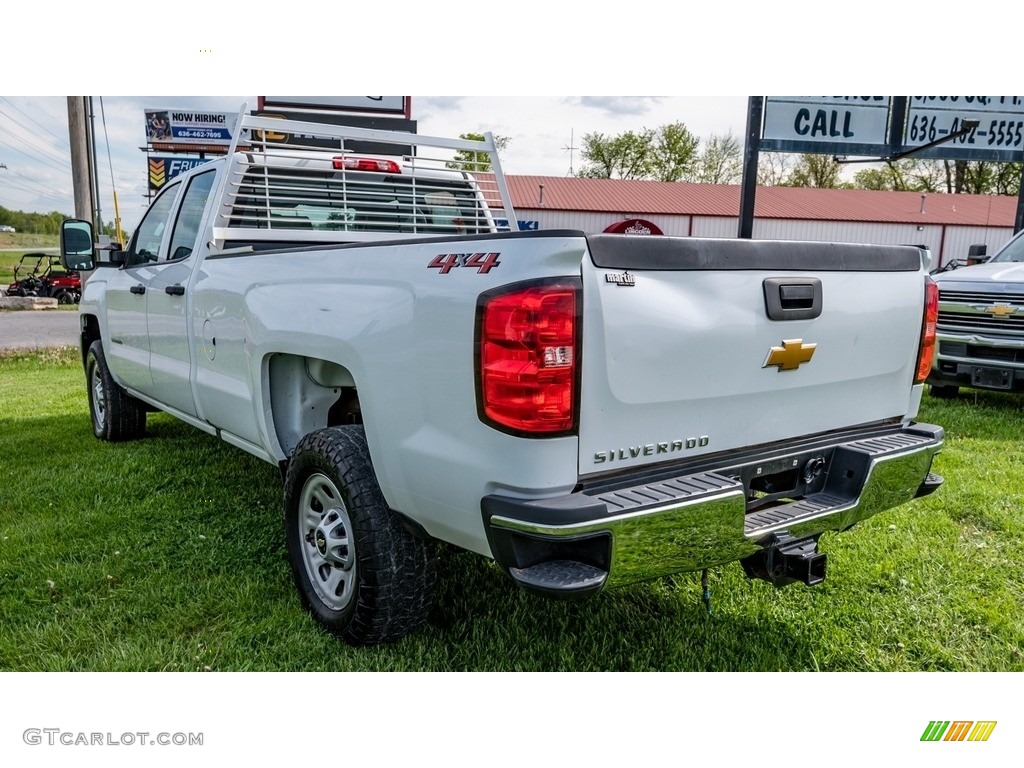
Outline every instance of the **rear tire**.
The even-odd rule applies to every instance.
[[[284,493],[284,519],[288,557],[302,604],[322,626],[351,645],[371,645],[399,640],[423,625],[430,609],[436,573],[436,558],[433,542],[413,536],[386,503],[375,478],[362,426],[323,428],[304,437],[295,448],[286,473]]]
[[[124,391],[113,379],[106,363],[101,341],[97,340],[90,345],[86,359],[86,375],[89,404],[94,434],[97,438],[113,442],[131,440],[141,438],[145,432],[146,413],[144,404]]]
[[[931,396],[944,399],[951,399],[957,397],[959,393],[959,386],[953,385],[934,385],[930,385],[930,392]]]

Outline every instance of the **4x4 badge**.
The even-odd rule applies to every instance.
[[[781,347],[772,346],[762,367],[777,366],[779,371],[794,370],[798,369],[801,364],[809,362],[813,356],[817,344],[804,344],[802,339],[784,340]]]
[[[439,270],[439,274],[449,274],[453,268],[475,268],[478,274],[486,274],[500,265],[499,257],[501,252],[484,253],[479,252],[471,254],[466,253],[439,254],[428,264],[428,268]]]

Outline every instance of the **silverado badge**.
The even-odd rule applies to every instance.
[[[770,351],[762,367],[777,366],[779,371],[796,370],[802,364],[810,361],[816,349],[816,344],[804,344],[802,338],[793,340],[784,340],[781,347],[775,346],[771,347]]]

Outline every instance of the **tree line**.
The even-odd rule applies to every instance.
[[[909,159],[882,162],[849,174],[830,154],[793,154],[761,151],[759,156],[757,185],[890,191],[910,191],[927,193],[1019,195],[1023,164],[980,161]],[[602,179],[626,179],[715,184],[739,184],[742,180],[744,147],[740,139],[730,132],[702,139],[695,136],[681,121],[670,124],[612,135],[596,132],[584,134],[581,140],[581,166],[577,177]],[[489,171],[489,162],[475,153],[460,153],[448,167]],[[509,137],[496,137],[499,151],[508,146]],[[462,138],[482,139],[482,134],[462,134]]]
[[[59,235],[60,225],[65,219],[74,218],[67,214],[56,211],[45,213],[17,211],[0,207],[0,224],[11,226],[19,233],[47,235]],[[115,237],[116,230],[113,222],[104,222],[101,233]]]
[[[58,235],[61,222],[68,217],[64,214],[55,211],[48,213],[27,212],[10,210],[0,206],[0,223],[13,227],[20,233]]]

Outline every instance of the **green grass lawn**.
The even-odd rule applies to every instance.
[[[91,435],[81,366],[76,349],[0,357],[0,670],[661,670],[665,671],[922,670],[1024,671],[1024,460],[1020,430],[1024,398],[975,392],[950,402],[925,397],[920,420],[945,426],[948,444],[934,466],[947,482],[937,493],[871,519],[845,534],[823,536],[820,547],[829,555],[829,577],[821,586],[777,588],[747,580],[736,563],[711,571],[713,613],[705,613],[697,574],[608,591],[588,601],[565,603],[528,596],[483,558],[451,550],[443,551],[436,606],[425,628],[395,645],[354,650],[321,631],[299,606],[285,556],[280,508],[281,487],[278,469],[161,414],[149,415],[147,439],[129,444],[105,444]]]

